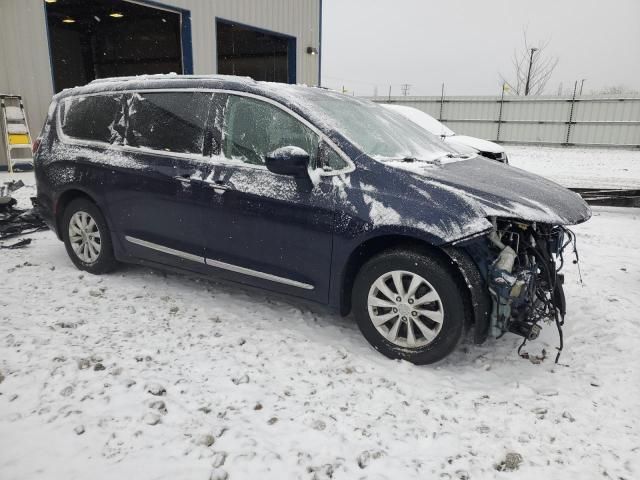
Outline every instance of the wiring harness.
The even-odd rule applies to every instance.
[[[507,220],[493,219],[494,230],[490,236],[491,251],[495,254],[495,258],[488,268],[488,282],[494,305],[492,316],[493,333],[497,338],[508,332],[522,336],[523,340],[517,351],[521,357],[528,358],[528,354],[521,352],[527,341],[536,339],[541,331],[541,323],[554,323],[558,332],[559,344],[555,361],[557,363],[564,346],[563,329],[566,304],[563,287],[564,277],[560,272],[564,264],[564,250],[572,244],[575,257],[574,263],[578,263],[578,258],[575,234],[566,227]]]

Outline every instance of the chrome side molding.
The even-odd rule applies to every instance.
[[[130,236],[125,236],[125,239],[129,242],[135,244],[154,250],[171,255],[186,259],[192,261],[205,264],[204,257],[202,257],[178,250],[177,250]]]
[[[309,290],[316,288],[313,285],[266,273],[227,263],[195,255],[134,237],[129,236],[125,236],[125,240],[131,243],[170,255],[176,256],[181,258],[214,267],[274,282]]]
[[[247,275],[267,280],[292,286],[308,290],[313,290],[315,286],[278,276],[250,269],[207,258],[205,258],[205,264],[211,266]]]

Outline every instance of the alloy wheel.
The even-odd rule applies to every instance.
[[[367,299],[369,315],[371,321],[380,334],[395,345],[405,348],[418,348],[426,346],[436,338],[442,328],[444,313],[442,302],[438,293],[428,281],[419,275],[406,271],[391,271],[382,275],[371,285]]]
[[[69,222],[69,240],[75,254],[83,263],[91,264],[97,261],[99,257],[101,249],[101,238],[98,226],[94,219],[87,212],[81,211],[77,211],[71,218]]]

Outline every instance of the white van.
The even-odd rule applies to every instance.
[[[504,149],[501,145],[483,139],[462,135],[458,135],[436,119],[421,110],[411,107],[402,105],[386,104],[381,104],[382,106],[398,113],[410,120],[431,133],[440,136],[449,144],[462,153],[476,153],[488,158],[507,164],[508,160],[507,155]]]

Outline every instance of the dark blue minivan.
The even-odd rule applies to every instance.
[[[537,337],[542,320],[554,320],[560,329],[566,309],[560,269],[563,249],[573,238],[566,226],[588,220],[591,211],[579,196],[550,181],[479,156],[461,156],[439,139],[400,115],[371,102],[319,88],[260,82],[240,77],[163,75],[95,80],[89,85],[64,91],[54,97],[35,154],[38,211],[63,242],[76,267],[95,274],[106,273],[123,261],[222,278],[330,305],[345,315],[352,311],[365,338],[382,354],[420,364],[438,361],[454,349],[466,328],[473,328],[475,342],[510,331],[531,340]]]

